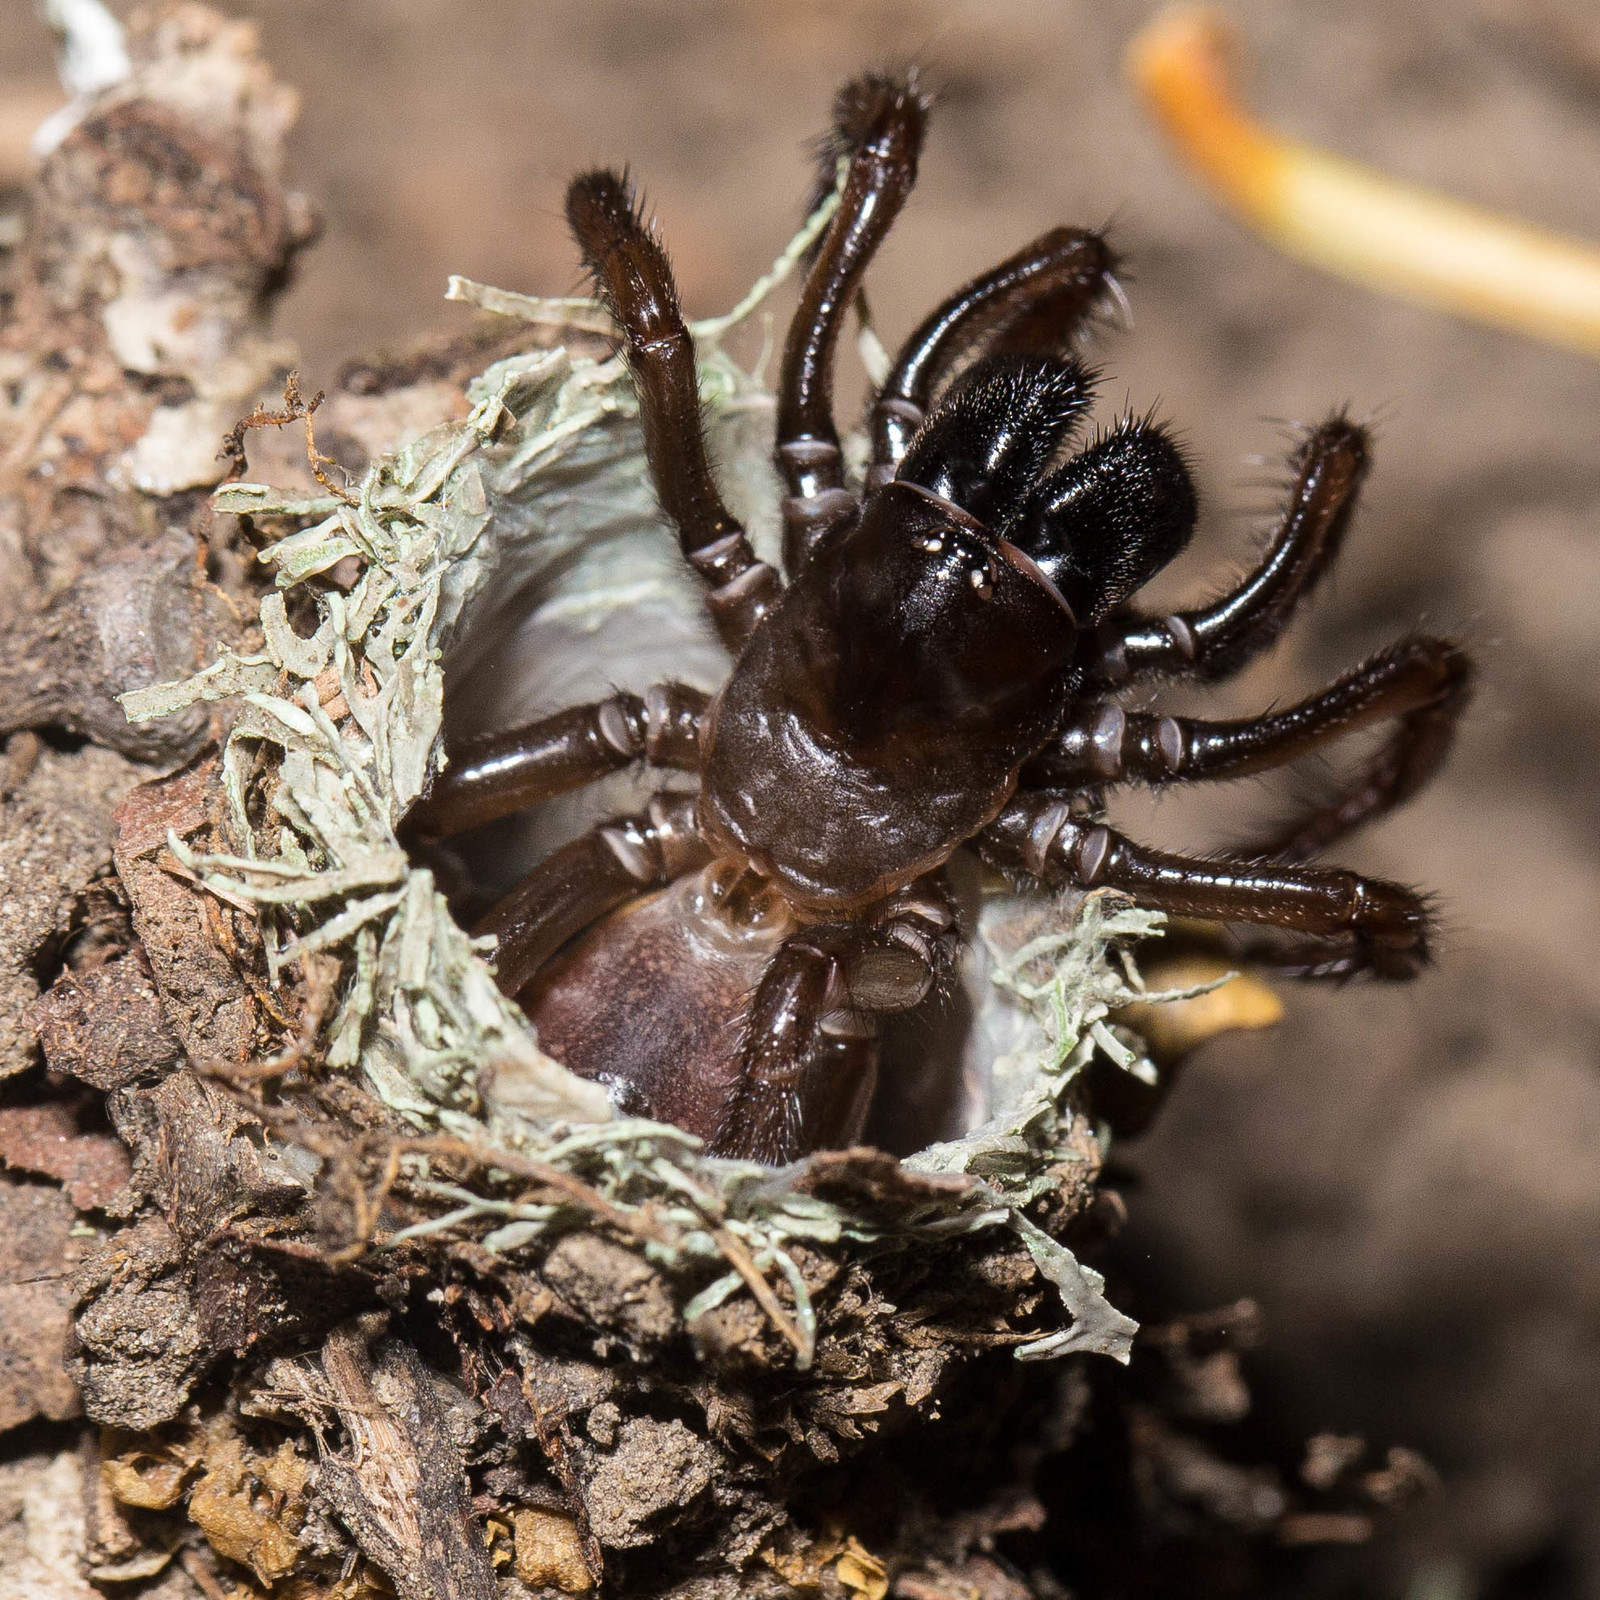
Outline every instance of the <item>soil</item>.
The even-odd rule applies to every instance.
[[[1406,990],[1294,991],[1278,1030],[1217,1041],[1191,1063],[1149,1135],[1117,1149],[1131,1221],[1119,1254],[1135,1304],[1192,1312],[1247,1294],[1261,1304],[1265,1334],[1247,1361],[1264,1446],[1287,1458],[1319,1430],[1416,1448],[1442,1474],[1443,1488],[1370,1545],[1322,1551],[1291,1569],[1296,1593],[1558,1596],[1600,1593],[1600,1263],[1600,678],[1600,490],[1592,466],[1600,364],[1369,294],[1285,260],[1231,222],[1177,168],[1119,80],[1118,55],[1148,8],[1126,4],[788,0],[783,4],[385,0],[264,0],[222,8],[257,20],[275,68],[305,99],[289,170],[327,219],[278,315],[313,390],[349,362],[461,323],[438,297],[451,270],[513,289],[563,294],[577,282],[559,203],[569,173],[595,161],[630,160],[656,206],[692,314],[725,309],[791,233],[811,177],[808,149],[836,83],[865,65],[920,60],[942,96],[917,195],[872,277],[873,310],[889,342],[950,286],[1055,222],[1115,219],[1136,325],[1104,336],[1103,412],[1156,405],[1190,441],[1207,507],[1202,534],[1160,593],[1205,591],[1249,548],[1252,514],[1270,505],[1283,424],[1344,404],[1379,417],[1377,468],[1338,579],[1269,661],[1205,701],[1212,714],[1239,713],[1303,693],[1419,621],[1465,636],[1480,659],[1483,684],[1451,768],[1424,796],[1343,854],[1354,865],[1421,884],[1438,896],[1448,936],[1436,971]],[[1254,62],[1252,103],[1287,131],[1451,193],[1581,235],[1600,212],[1600,32],[1578,3],[1254,3],[1233,5]],[[1121,811],[1128,824],[1160,842],[1223,840],[1272,803],[1254,787]],[[0,0],[0,104],[49,109],[48,53],[25,0]],[[28,124],[20,110],[0,127],[0,183],[14,180]]]

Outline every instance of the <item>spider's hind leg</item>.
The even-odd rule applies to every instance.
[[[644,814],[612,819],[549,854],[472,929],[474,936],[496,935],[496,979],[503,992],[515,998],[564,944],[613,909],[700,866],[710,859],[710,852],[699,831],[693,796],[663,792],[653,798]]]
[[[1132,781],[1154,785],[1234,779],[1280,767],[1362,728],[1393,719],[1393,732],[1362,769],[1331,795],[1281,825],[1271,836],[1229,852],[1248,859],[1303,860],[1418,792],[1443,762],[1470,694],[1472,666],[1464,651],[1450,641],[1420,635],[1391,647],[1301,704],[1261,717],[1221,722],[1124,711],[1113,702],[1090,703],[1079,711],[1023,776],[1029,787],[1066,789]]]
[[[1066,799],[1046,792],[1017,796],[979,838],[980,850],[995,866],[1055,885],[1065,883],[1119,890],[1139,904],[1168,914],[1217,921],[1250,923],[1308,937],[1251,949],[1251,957],[1293,976],[1331,980],[1361,976],[1405,981],[1428,963],[1431,919],[1424,899],[1404,886],[1338,869],[1312,869],[1261,863],[1199,860],[1148,849],[1102,826],[1072,819]]]
[[[777,573],[756,558],[740,522],[729,511],[712,476],[703,430],[694,345],[683,320],[670,264],[657,238],[641,219],[626,177],[599,169],[575,178],[567,193],[567,217],[598,290],[621,327],[638,396],[648,462],[661,507],[677,527],[684,556],[711,588],[707,604],[724,642],[735,652],[780,592]]]
[[[941,881],[929,877],[883,902],[871,923],[821,924],[791,936],[774,955],[753,994],[744,1026],[738,1082],[712,1143],[712,1153],[782,1164],[814,1150],[852,1143],[861,1135],[877,1074],[877,1015],[907,1010],[921,1001],[954,960],[957,945],[954,908]]]
[[[451,761],[405,818],[407,836],[417,840],[436,840],[504,817],[592,782],[639,761],[664,768],[693,771],[698,765],[699,721],[709,697],[686,685],[668,682],[651,686],[642,697],[621,691],[603,701],[564,710],[529,725],[476,739],[451,752]]]
[[[1473,665],[1466,653],[1449,641],[1423,637],[1402,642],[1372,660],[1325,693],[1330,701],[1342,696],[1352,707],[1349,726],[1391,715],[1398,719],[1393,734],[1352,778],[1335,786],[1332,792],[1284,819],[1271,833],[1237,847],[1233,852],[1288,862],[1306,860],[1417,793],[1445,761],[1472,693]],[[1354,709],[1366,699],[1372,711]]]

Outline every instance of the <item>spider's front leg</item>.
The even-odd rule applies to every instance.
[[[475,739],[452,753],[450,765],[436,777],[428,795],[406,814],[407,836],[422,841],[438,839],[506,816],[609,775],[637,761],[675,770],[698,770],[700,720],[709,699],[701,690],[671,682],[652,685],[642,697],[621,691],[602,701],[565,710],[523,727]]]
[[[1422,636],[1394,645],[1318,694],[1285,711],[1255,718],[1220,722],[1124,711],[1114,703],[1091,705],[1077,715],[1024,773],[1027,788],[1074,789],[1128,781],[1157,785],[1187,781],[1232,779],[1279,767],[1363,727],[1396,718],[1394,732],[1363,769],[1329,799],[1283,824],[1272,837],[1250,846],[1249,855],[1301,861],[1417,792],[1442,763],[1470,694],[1471,662],[1451,641]]]
[[[473,936],[496,936],[496,979],[502,991],[515,998],[563,945],[608,912],[651,889],[664,885],[708,862],[711,854],[700,833],[694,796],[663,792],[652,798],[645,813],[611,819],[551,853],[473,927]]]
[[[1147,849],[1103,826],[1072,820],[1067,800],[1045,792],[1016,797],[977,840],[983,856],[999,868],[1051,884],[1116,889],[1146,907],[1179,916],[1250,923],[1306,935],[1312,939],[1250,951],[1253,956],[1293,976],[1313,978],[1373,977],[1400,981],[1414,976],[1429,960],[1430,919],[1422,898],[1403,886],[1341,870],[1199,860]]]
[[[631,189],[622,176],[603,169],[577,177],[567,191],[567,216],[596,286],[621,328],[638,396],[648,464],[663,512],[676,524],[684,556],[711,588],[707,606],[724,640],[735,653],[777,597],[780,585],[774,569],[756,558],[740,522],[727,509],[711,473],[703,431],[694,346],[683,320],[671,268],[659,241],[640,219]]]
[[[939,388],[963,358],[1002,351],[1051,352],[1068,347],[1110,290],[1117,261],[1101,233],[1057,227],[959,290],[927,317],[904,343],[873,405],[870,424],[874,455],[867,486],[873,489],[894,477]]]
[[[1118,686],[1147,675],[1186,673],[1211,681],[1230,675],[1276,640],[1302,598],[1309,593],[1336,557],[1353,514],[1356,497],[1367,470],[1369,441],[1366,429],[1340,415],[1310,431],[1293,458],[1294,478],[1275,538],[1257,567],[1229,593],[1208,606],[1159,618],[1140,616],[1113,617],[1099,632],[1089,673],[1102,685]]]
[[[827,148],[851,157],[838,207],[806,277],[785,346],[777,397],[777,464],[789,491],[783,505],[785,567],[793,576],[820,539],[854,519],[858,502],[844,486],[843,465],[833,413],[833,372],[842,324],[871,258],[891,227],[914,183],[927,117],[927,103],[912,81],[872,75],[846,85],[835,103],[833,132]]]
[[[920,1002],[955,958],[955,912],[942,884],[929,877],[883,903],[871,923],[817,924],[791,936],[774,955],[751,999],[743,1033],[738,1083],[711,1144],[712,1153],[782,1165],[815,1149],[845,1146],[859,1138],[871,1101],[877,1071],[876,1016],[906,1010]]]

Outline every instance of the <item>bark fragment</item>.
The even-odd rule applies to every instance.
[[[261,1125],[217,1085],[183,1070],[150,1089],[125,1089],[112,1096],[109,1107],[119,1134],[140,1156],[131,1186],[159,1208],[183,1258],[200,1363],[204,1367],[228,1351],[236,1356],[295,1337],[313,1337],[341,1314],[349,1300],[367,1291],[363,1274],[335,1283],[313,1247],[298,1242],[311,1231],[311,1172],[285,1158],[285,1147],[265,1137]],[[279,1234],[291,1236],[286,1248],[275,1248]]]
[[[73,1209],[59,1190],[49,1186],[14,1180],[0,1173],[0,1432],[38,1415],[58,1421],[78,1414],[79,1396],[61,1361],[72,1305],[71,1277],[84,1245],[72,1235]]]
[[[81,1210],[108,1209],[126,1189],[132,1166],[124,1145],[108,1135],[81,1131],[75,1107],[57,1099],[34,1105],[8,1107],[0,1111],[0,1163],[15,1169],[54,1178],[62,1184],[73,1205]]]
[[[244,1061],[253,1048],[256,1006],[227,950],[240,948],[231,910],[183,877],[167,846],[168,831],[210,847],[220,846],[222,803],[216,757],[207,757],[168,778],[144,785],[130,794],[117,813],[116,870],[131,899],[133,924],[149,961],[166,1012],[192,1060],[198,1063]]]
[[[599,1328],[618,1333],[633,1345],[644,1350],[657,1349],[678,1332],[678,1312],[664,1280],[635,1253],[595,1233],[582,1231],[566,1234],[547,1255],[539,1271],[542,1278],[570,1306]]]
[[[38,727],[59,727],[139,761],[156,762],[184,759],[195,752],[206,737],[210,719],[207,709],[198,706],[156,724],[130,724],[116,695],[189,673],[217,636],[231,634],[228,615],[197,569],[191,538],[162,536],[111,552],[52,598],[29,626],[17,626],[0,639],[0,735]]]
[[[118,1233],[87,1260],[71,1286],[81,1308],[67,1342],[67,1369],[82,1391],[84,1408],[95,1422],[132,1431],[151,1429],[175,1417],[211,1361],[198,1327],[192,1275],[178,1239],[162,1217],[149,1217]]]
[[[607,1452],[584,1451],[586,1470],[583,1493],[590,1524],[601,1545],[620,1550],[651,1544],[669,1518],[680,1530],[710,1487],[718,1464],[717,1453],[676,1418],[665,1422],[635,1416],[622,1424],[615,1447]]]
[[[28,1013],[50,1069],[107,1092],[166,1076],[183,1061],[182,1046],[167,1021],[144,954],[136,948],[96,966],[64,971]]]
[[[39,1058],[27,1012],[38,993],[38,976],[70,924],[74,900],[83,884],[110,860],[116,830],[112,814],[121,797],[143,772],[113,752],[88,747],[70,752],[39,748],[33,765],[10,798],[0,798],[0,1079],[25,1070]]]
[[[410,1348],[396,1339],[382,1342],[374,1361],[360,1328],[348,1325],[332,1333],[322,1349],[322,1368],[350,1446],[346,1454],[326,1456],[319,1469],[319,1488],[366,1556],[389,1576],[401,1600],[498,1600],[494,1577],[472,1519],[469,1490],[460,1453],[451,1437],[430,1374]]]
[[[219,438],[289,361],[267,336],[267,305],[292,255],[315,231],[308,207],[281,187],[283,143],[297,108],[294,93],[272,81],[252,28],[191,5],[165,5],[134,18],[128,37],[131,73],[83,105],[33,177],[28,230],[7,265],[8,315],[0,329],[0,695],[0,729],[62,726],[142,759],[174,760],[191,754],[205,738],[209,718],[191,714],[144,728],[128,724],[113,696],[194,668],[219,637],[237,642],[241,625],[209,582],[195,545],[210,529],[209,510],[193,492],[220,480]]]

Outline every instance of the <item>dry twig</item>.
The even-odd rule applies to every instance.
[[[259,407],[240,420],[223,439],[219,457],[230,462],[223,482],[237,482],[249,470],[244,441],[247,432],[258,427],[281,427],[298,420],[305,423],[307,459],[310,469],[319,484],[346,504],[354,506],[357,502],[348,490],[328,477],[326,468],[338,465],[332,459],[321,454],[315,445],[313,416],[326,397],[320,389],[308,402],[300,395],[297,371],[290,371],[285,383],[283,410],[275,410]]]

